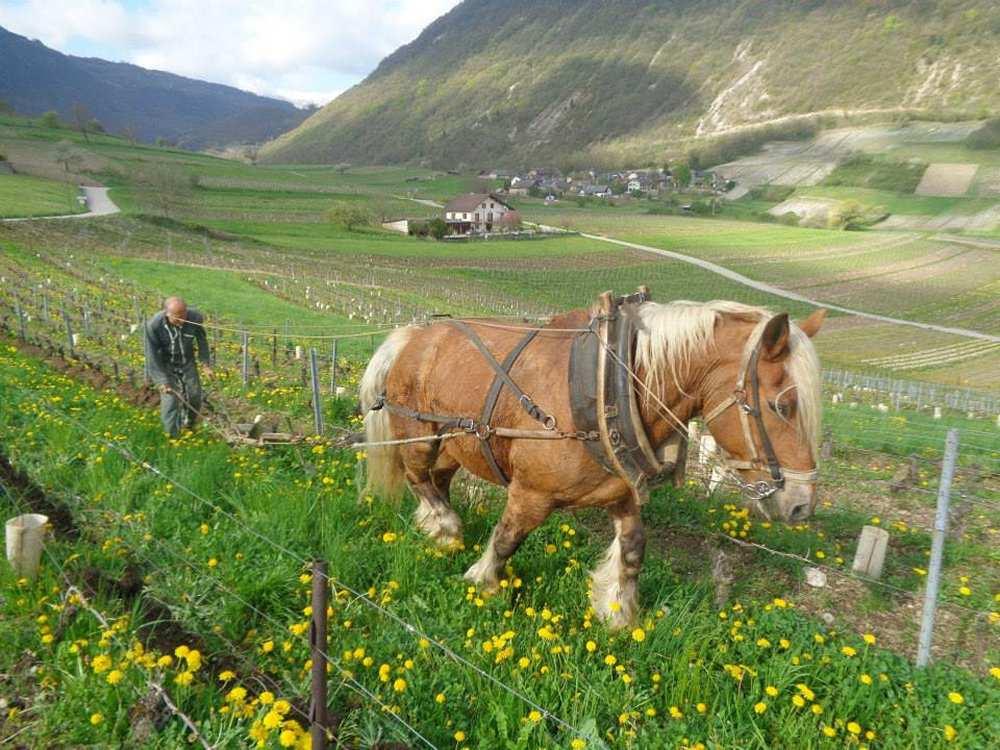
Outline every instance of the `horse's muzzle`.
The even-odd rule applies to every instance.
[[[817,498],[815,481],[802,481],[786,478],[784,487],[770,498],[772,513],[786,523],[798,523],[809,519],[814,512]]]

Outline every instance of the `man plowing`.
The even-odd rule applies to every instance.
[[[184,428],[193,428],[201,409],[202,392],[198,369],[199,361],[207,374],[211,375],[209,347],[202,314],[193,308],[189,308],[181,297],[171,297],[165,300],[164,309],[146,322],[144,334],[146,360],[149,377],[161,392],[160,408],[164,431],[172,437],[177,437]],[[197,358],[194,350],[197,343]]]

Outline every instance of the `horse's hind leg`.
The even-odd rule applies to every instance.
[[[479,560],[469,568],[464,577],[486,591],[493,591],[498,587],[500,576],[507,562],[530,532],[536,528],[551,514],[552,506],[546,496],[522,490],[514,483],[509,487],[507,504],[501,519],[494,528],[486,548]]]
[[[420,502],[413,516],[417,526],[442,547],[460,543],[462,536],[462,520],[450,505],[448,492],[451,480],[458,467],[456,462],[440,450],[440,441],[409,445],[404,452],[403,458],[407,481]]]
[[[645,536],[638,504],[634,498],[630,497],[610,507],[609,511],[613,519],[616,535],[602,562],[592,574],[591,600],[595,613],[612,628],[621,628],[633,621],[638,609],[638,577],[644,557],[645,547]]]

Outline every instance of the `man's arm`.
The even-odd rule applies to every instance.
[[[161,360],[158,343],[148,320],[143,325],[143,331],[144,347],[148,374],[153,383],[159,386],[169,385],[169,378]]]

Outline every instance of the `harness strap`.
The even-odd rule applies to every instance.
[[[546,429],[555,430],[557,420],[542,409],[517,385],[504,368],[496,359],[472,328],[466,322],[459,320],[446,320],[445,323],[456,328],[466,336],[480,352],[502,381],[516,395],[521,406],[529,416],[543,424]]]
[[[500,395],[505,384],[505,380],[500,377],[502,372],[498,371],[494,378],[485,400],[480,420],[483,425],[491,425],[492,416]],[[479,442],[483,455],[500,484],[504,486],[509,485],[509,478],[499,464],[493,451],[489,436]],[[539,330],[535,329],[528,332],[514,347],[504,359],[500,366],[503,373],[508,375],[518,357],[537,335]]]

